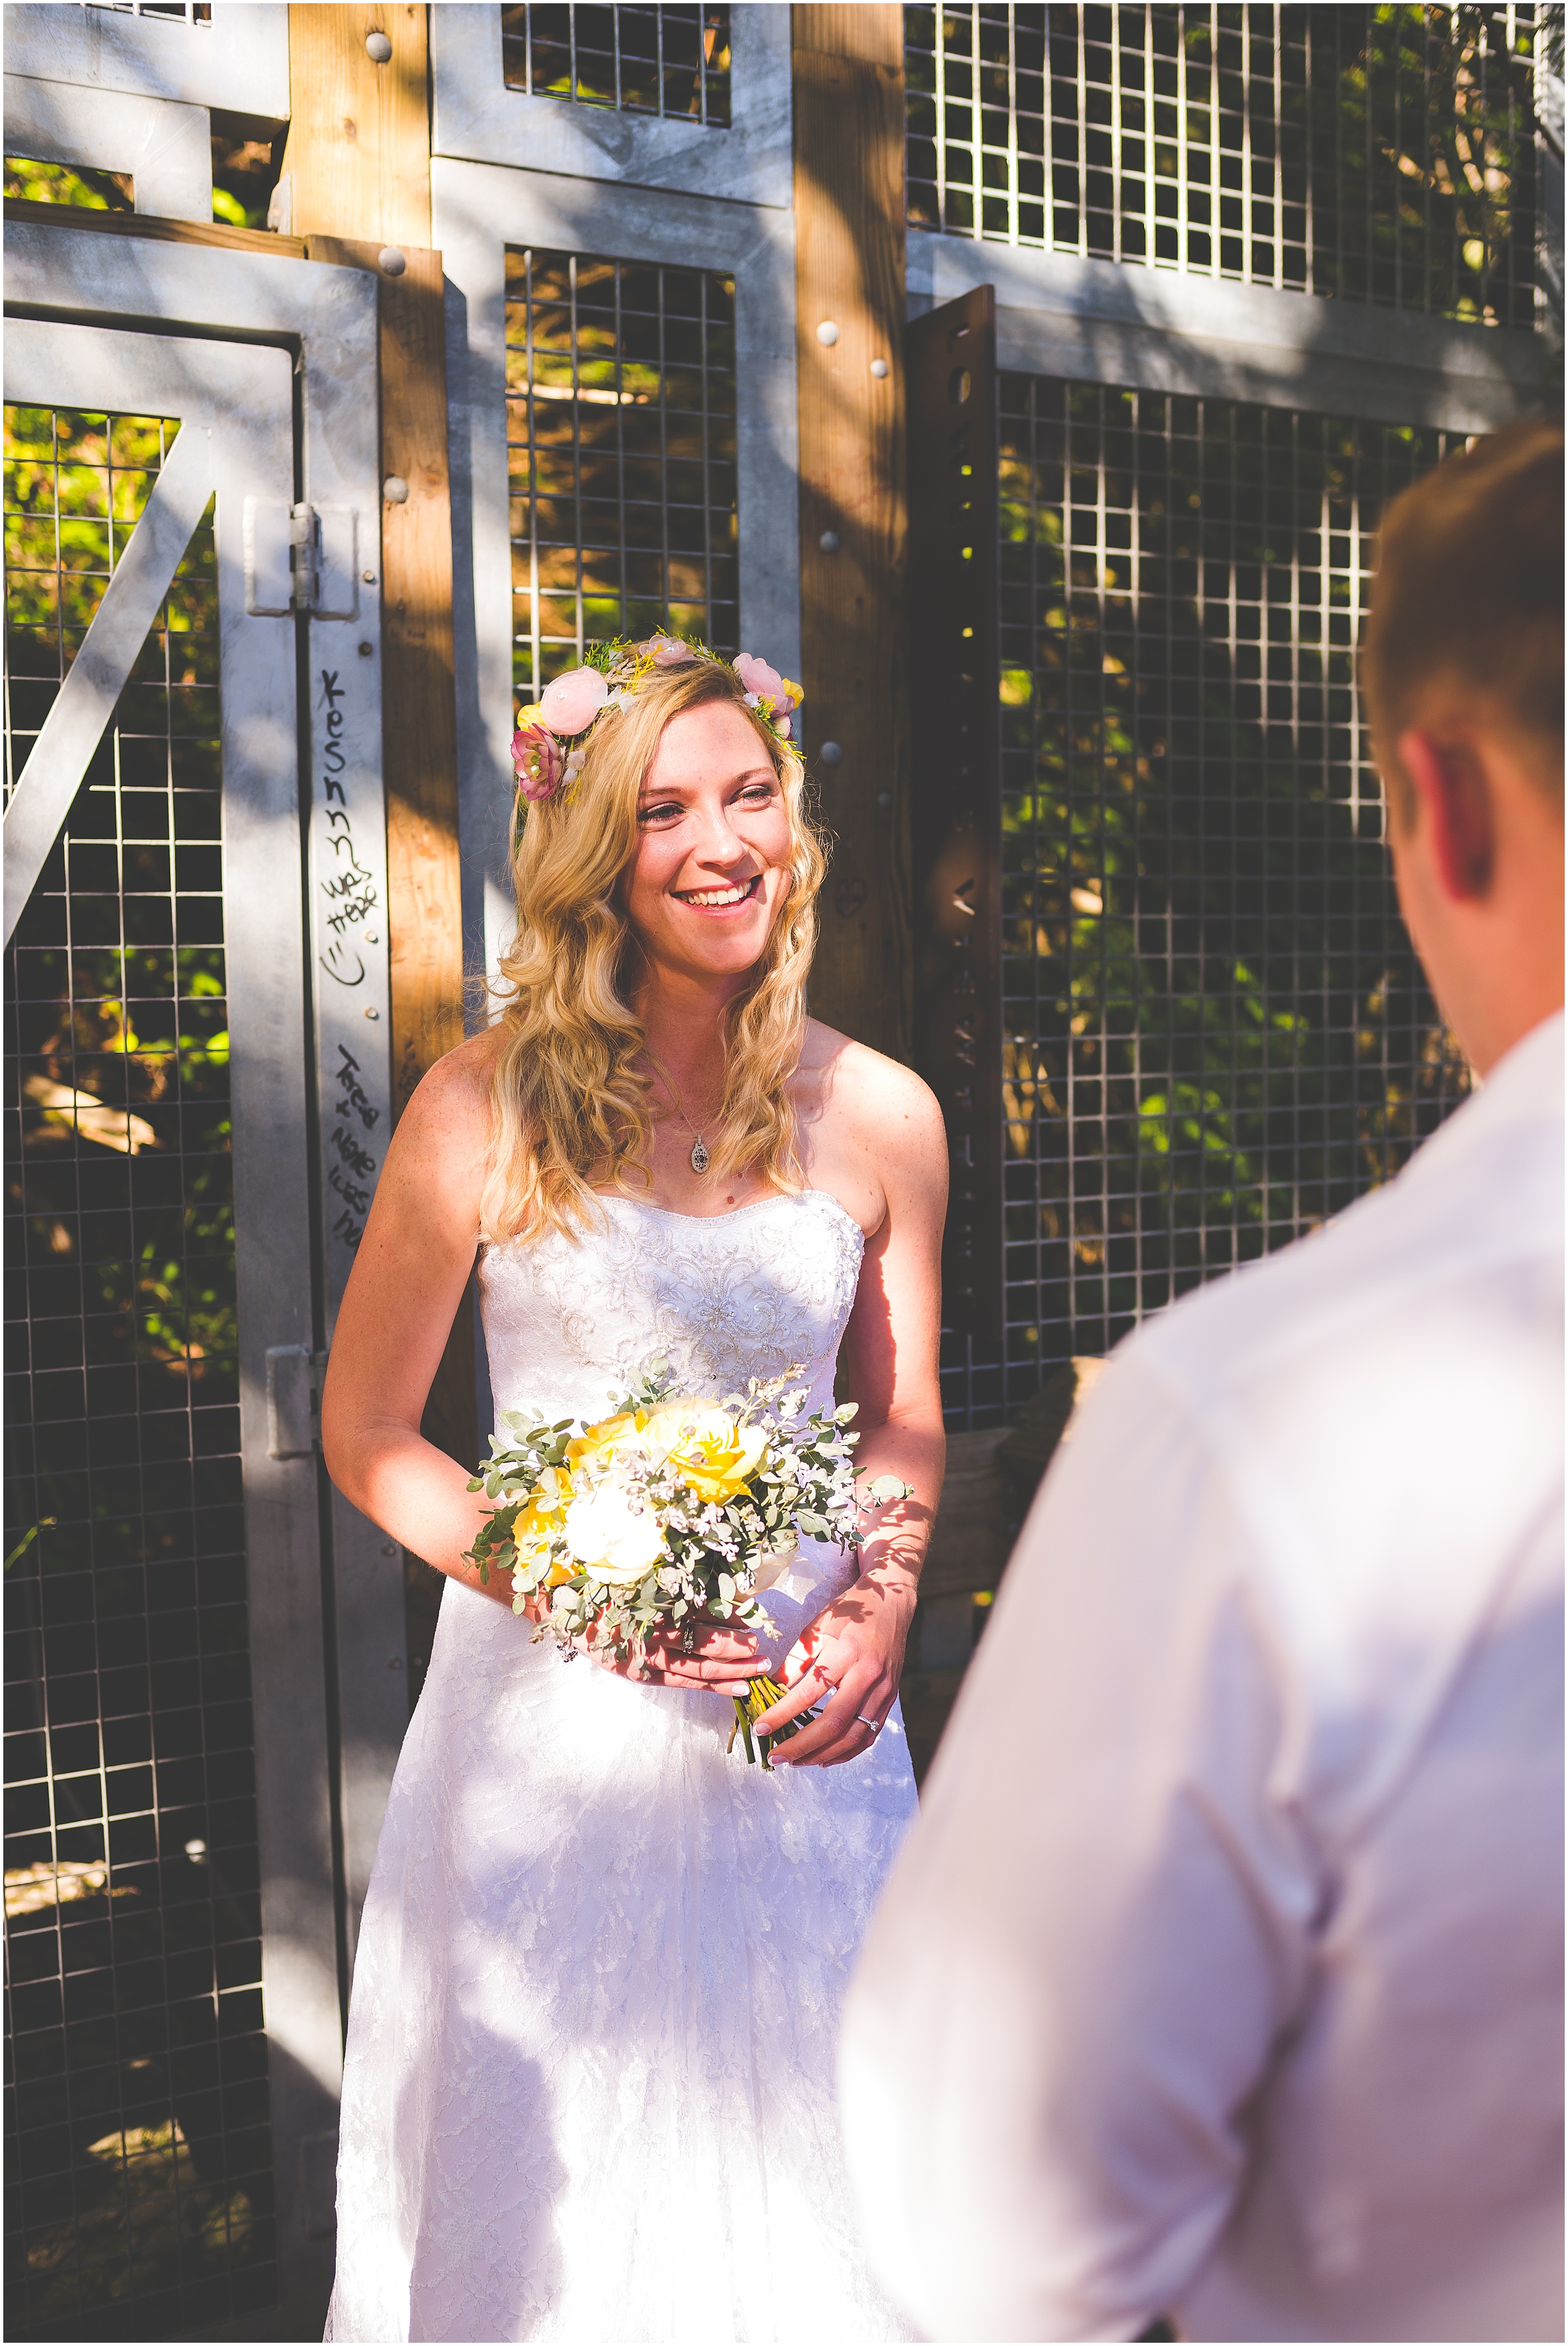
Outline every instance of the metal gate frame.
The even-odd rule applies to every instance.
[[[250,1657],[255,1704],[263,1962],[282,2289],[321,2294],[329,2277],[342,2024],[360,1910],[407,1715],[401,1553],[327,1484],[312,1428],[311,1386],[330,1337],[392,1123],[384,801],[381,774],[380,527],[376,283],[359,271],[269,256],[27,226],[7,239],[7,397],[14,362],[25,365],[28,399],[57,400],[49,355],[71,347],[61,331],[86,328],[124,357],[124,373],[103,380],[97,404],[145,403],[213,434],[217,476],[224,759],[225,921],[231,961],[237,1253]],[[245,497],[352,510],[358,516],[356,608],[351,619],[256,616],[247,609]],[[345,970],[341,887],[343,835],[364,905]],[[268,466],[258,461],[244,417],[270,397]],[[246,664],[260,643],[264,682],[250,689]],[[353,1168],[358,1204],[331,1181]]]
[[[655,264],[721,270],[735,275],[739,603],[742,639],[789,674],[799,674],[795,247],[790,141],[789,13],[782,6],[747,6],[734,12],[733,127],[696,128],[682,120],[651,120],[523,94],[504,84],[500,8],[448,0],[432,14],[432,231],[447,275],[448,389],[453,486],[458,732],[465,937],[483,942],[488,968],[514,920],[505,846],[514,790],[509,751],[514,710],[506,430],[506,248],[529,245]]]
[[[1298,408],[1471,433],[1491,431],[1527,411],[1545,381],[1546,347],[1534,332],[1460,323],[1320,296],[1212,280],[1131,262],[1111,262],[913,229],[908,234],[908,287],[911,317],[989,282],[995,287],[999,370],[1044,373],[1102,384]]]

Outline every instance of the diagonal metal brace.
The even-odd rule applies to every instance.
[[[215,486],[215,457],[210,429],[189,423],[181,427],[17,782],[4,818],[5,941],[7,945],[69,812],[81,783]]]

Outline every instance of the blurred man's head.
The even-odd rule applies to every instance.
[[[1394,503],[1384,521],[1372,607],[1362,641],[1362,673],[1376,756],[1385,781],[1391,849],[1402,911],[1441,1006],[1481,1074],[1563,1001],[1563,434],[1558,426],[1527,422],[1449,460]]]

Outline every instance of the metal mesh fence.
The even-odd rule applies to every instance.
[[[1105,260],[1125,260],[1504,325],[1532,326],[1535,299],[1536,189],[1533,103],[1534,7],[1229,5],[1035,6],[969,5],[906,7],[908,211],[911,225]]]
[[[734,283],[714,273],[553,252],[512,250],[507,253],[508,410],[515,688],[526,699],[581,659],[585,642],[674,625],[732,653],[738,625]]]
[[[18,2338],[166,2337],[275,2300],[238,1400],[224,965],[217,589],[210,515],[194,538],[7,954],[5,1016],[6,1474],[7,2327]],[[25,759],[132,527],[174,428],[157,418],[6,409],[7,774]]]
[[[657,117],[691,118],[714,127],[727,127],[730,119],[730,13],[728,5],[634,6],[553,5],[504,6],[503,15],[504,76],[507,86],[535,95]]]
[[[945,1386],[960,1422],[1014,1407],[1056,1363],[1106,1351],[1142,1316],[1211,1276],[1298,1237],[1392,1174],[1466,1089],[1463,1063],[1425,991],[1385,869],[1379,787],[1359,721],[1353,650],[1382,506],[1451,444],[1432,432],[1013,374],[1002,377],[1000,487],[1006,1293],[1005,1358],[986,1361],[950,1340]]]

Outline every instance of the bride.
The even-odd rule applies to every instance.
[[[789,740],[794,688],[745,655],[734,666],[666,637],[556,680],[517,736],[516,939],[504,964],[505,1013],[424,1078],[393,1140],[338,1325],[322,1411],[329,1470],[352,1503],[450,1577],[427,1679],[396,1770],[358,1945],[344,2075],[336,2283],[327,2336],[341,2341],[848,2341],[908,2336],[862,2262],[840,2152],[832,2072],[840,2003],[868,1918],[916,1802],[896,1690],[944,1448],[935,1371],[946,1146],[935,1103],[913,1075],[805,1015],[822,856],[803,803],[803,768]],[[687,1392],[718,1397],[802,1363],[813,1407],[830,1404],[841,1344],[861,1433],[857,1476],[895,1475],[912,1494],[872,1517],[858,1558],[808,1540],[765,1600],[775,1633],[759,1638],[718,1626],[652,1644],[640,1678],[593,1650],[569,1661],[464,1560],[485,1516],[463,1471],[420,1437],[421,1413],[475,1254],[495,1406],[591,1421],[656,1358]],[[790,1690],[762,1728],[818,1707],[766,1772],[726,1752],[735,1689],[780,1661]]]

